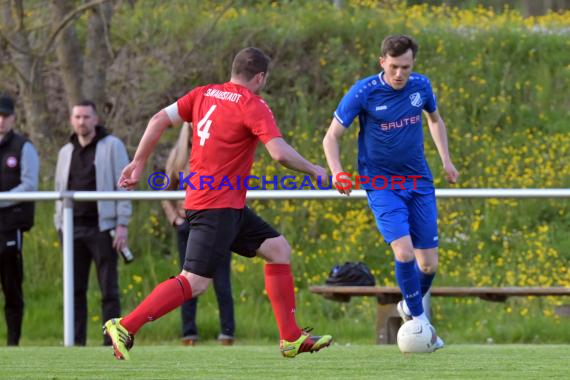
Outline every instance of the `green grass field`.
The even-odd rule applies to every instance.
[[[32,378],[64,379],[77,378],[99,378],[176,379],[181,378],[206,379],[305,379],[309,378],[318,379],[444,379],[521,379],[568,378],[568,358],[570,354],[570,346],[546,345],[454,345],[432,354],[402,355],[395,346],[351,345],[336,345],[313,355],[305,354],[293,359],[285,359],[281,357],[277,346],[240,345],[229,347],[206,345],[191,348],[178,346],[141,346],[134,348],[129,362],[119,362],[114,359],[110,348],[100,347],[78,348],[47,347],[23,348],[0,348],[0,379]]]

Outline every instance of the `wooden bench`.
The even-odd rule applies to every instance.
[[[311,286],[310,292],[321,295],[327,299],[342,302],[349,302],[351,297],[364,296],[371,296],[376,297],[378,302],[376,327],[377,344],[395,344],[398,329],[402,321],[397,312],[396,305],[402,298],[399,287],[347,286]],[[543,288],[539,287],[504,287],[500,288],[490,287],[432,287],[431,292],[431,297],[477,297],[486,301],[499,302],[505,302],[509,297],[518,296],[570,296],[570,288],[558,287]]]

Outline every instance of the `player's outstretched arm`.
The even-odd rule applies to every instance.
[[[126,189],[133,189],[139,181],[147,161],[160,137],[166,128],[171,125],[171,120],[165,111],[161,110],[150,119],[144,134],[139,144],[132,162],[127,165],[122,172],[121,176],[118,183],[119,186]]]
[[[342,185],[337,185],[337,177],[339,174],[344,172],[340,158],[340,141],[346,130],[346,128],[340,124],[336,118],[333,119],[323,140],[323,146],[327,162],[333,177],[333,184],[341,194],[349,195],[351,191],[351,187],[347,189]]]
[[[322,186],[328,186],[328,177],[325,169],[317,165],[313,164],[300,155],[297,151],[290,146],[283,138],[278,137],[272,139],[264,145],[265,147],[273,159],[282,165],[292,170],[308,174],[313,177],[314,181],[320,179]]]
[[[445,176],[448,182],[452,183],[456,183],[459,176],[459,174],[452,162],[449,154],[447,134],[445,124],[438,111],[436,110],[431,113],[427,113],[428,123],[431,135],[436,146],[444,168]]]

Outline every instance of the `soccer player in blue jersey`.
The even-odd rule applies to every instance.
[[[446,178],[451,183],[455,183],[459,175],[451,160],[448,150],[446,127],[437,109],[436,99],[428,78],[412,71],[419,45],[410,37],[403,35],[395,35],[385,38],[382,44],[379,62],[384,71],[356,82],[339,104],[323,142],[326,157],[338,191],[349,196],[351,188],[342,185],[343,169],[340,159],[340,139],[358,115],[360,127],[358,139],[358,159],[359,175],[368,178],[361,181],[367,193],[368,203],[373,213],[379,230],[387,243],[391,245],[395,256],[395,276],[404,298],[398,305],[398,311],[404,320],[417,319],[431,327],[430,323],[424,312],[422,298],[430,288],[438,266],[438,234],[436,201],[432,175],[425,159],[422,124],[422,111],[426,114],[430,131],[442,162]],[[443,347],[443,341],[438,337],[435,349]]]

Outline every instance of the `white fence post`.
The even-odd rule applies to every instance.
[[[64,316],[64,346],[69,347],[73,346],[75,341],[74,330],[74,268],[73,245],[73,193],[63,193],[63,225],[62,232],[63,254],[63,272]]]

